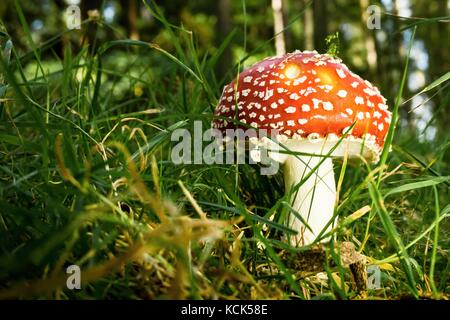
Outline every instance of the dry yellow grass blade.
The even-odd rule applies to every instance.
[[[206,215],[196,201],[191,194],[184,185],[181,180],[178,180],[178,184],[182,190],[184,194],[193,207],[200,217],[202,219],[207,219]]]
[[[55,154],[57,165],[58,168],[62,177],[73,185],[82,192],[84,193],[87,191],[82,186],[73,176],[70,169],[65,166],[64,159],[62,152],[62,142],[63,136],[62,134],[58,134],[55,140]]]

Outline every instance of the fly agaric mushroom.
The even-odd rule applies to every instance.
[[[228,117],[255,128],[269,130],[276,129],[278,133],[277,140],[283,143],[286,148],[303,155],[287,154],[277,158],[284,163],[284,172],[286,192],[302,182],[297,192],[293,192],[292,209],[303,218],[298,218],[295,213],[289,213],[288,226],[298,231],[297,235],[289,239],[292,245],[307,245],[315,241],[316,237],[331,229],[336,198],[336,188],[332,162],[332,157],[364,158],[369,161],[378,162],[391,119],[386,100],[372,84],[353,73],[338,59],[326,54],[319,54],[315,51],[297,51],[285,55],[267,58],[242,72],[237,79],[225,86],[215,113],[220,119],[213,120],[213,127],[221,130],[236,129],[235,121],[226,121]],[[244,130],[244,126],[237,126]],[[327,241],[327,237],[320,240]]]

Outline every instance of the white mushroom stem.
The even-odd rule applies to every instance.
[[[333,217],[336,194],[336,188],[333,170],[332,158],[324,158],[320,156],[301,156],[289,155],[284,163],[284,175],[286,192],[292,191],[291,205],[292,209],[296,211],[308,225],[309,230],[305,225],[292,211],[288,218],[288,226],[292,229],[297,231],[298,235],[291,235],[289,240],[292,246],[298,246],[311,244],[318,236]],[[330,231],[334,223],[331,223],[323,233]],[[293,188],[303,181],[297,192]],[[322,162],[317,169],[311,172],[322,160]],[[327,241],[330,239],[324,238],[321,242]],[[310,174],[306,180],[305,179]]]

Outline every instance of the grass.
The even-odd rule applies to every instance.
[[[84,49],[74,53],[68,46],[62,60],[52,53],[49,44],[34,44],[25,19],[16,1],[19,16],[30,47],[30,54],[13,51],[10,62],[0,59],[0,70],[4,77],[5,96],[1,97],[0,148],[0,298],[102,299],[106,298],[149,299],[174,298],[217,299],[347,299],[360,298],[350,285],[349,271],[339,265],[326,267],[327,279],[300,272],[288,264],[282,253],[303,250],[289,247],[280,237],[288,231],[282,221],[290,207],[285,201],[282,175],[260,176],[257,165],[174,165],[171,161],[171,132],[178,128],[192,129],[193,120],[202,120],[204,128],[209,128],[215,106],[225,80],[216,80],[213,71],[232,36],[215,52],[199,56],[193,34],[169,23],[160,12],[152,12],[165,29],[174,49],[169,52],[157,44],[122,39],[101,44],[96,52]],[[450,210],[448,136],[439,136],[429,144],[419,143],[416,135],[392,127],[381,162],[375,166],[348,164],[346,160],[334,170],[338,173],[339,201],[335,211],[342,223],[334,230],[337,242],[350,241],[381,270],[381,287],[368,293],[368,299],[396,299],[406,297],[443,299],[449,297]],[[68,290],[66,268],[72,264],[80,265],[82,272],[82,290]],[[395,101],[393,120],[397,120],[407,69],[408,54],[397,97],[387,97],[390,104]],[[431,84],[427,90],[442,88],[448,78],[443,75],[440,82]],[[338,253],[330,247],[326,254],[329,261],[338,261]],[[230,74],[236,74],[244,62],[244,58]],[[110,28],[101,21],[97,21],[100,28]]]

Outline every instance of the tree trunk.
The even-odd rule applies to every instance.
[[[305,9],[303,18],[304,24],[304,49],[307,50],[313,50],[314,48],[314,23],[313,10],[312,5],[310,5]],[[305,5],[309,2],[306,0],[304,0],[303,3]]]
[[[218,30],[217,45],[221,44],[229,33],[231,29],[231,0],[217,0],[217,16],[218,20],[217,27]],[[219,79],[222,79],[226,74],[232,67],[232,54],[230,46],[227,46],[223,52],[223,56],[220,63],[217,67],[217,74]]]
[[[139,40],[139,34],[137,26],[138,12],[138,6],[136,0],[128,0],[127,3],[127,25],[128,37],[133,40]]]
[[[365,58],[368,67],[370,79],[372,79],[372,81],[376,81],[377,75],[377,54],[376,50],[374,34],[375,30],[369,30],[367,26],[367,22],[369,18],[368,14],[367,9],[369,5],[369,0],[360,0],[361,18],[361,22],[362,32],[364,36],[365,48],[366,57]]]
[[[275,47],[277,56],[278,55],[284,55],[286,52],[286,47],[283,30],[284,29],[283,14],[283,9],[282,11],[283,5],[282,0],[272,0],[272,6],[274,22]]]
[[[328,25],[327,20],[327,16],[326,3],[330,1],[320,0],[314,0],[313,3],[314,30],[314,45],[315,49],[321,53],[325,53],[326,49],[325,39],[328,33],[327,26]]]

